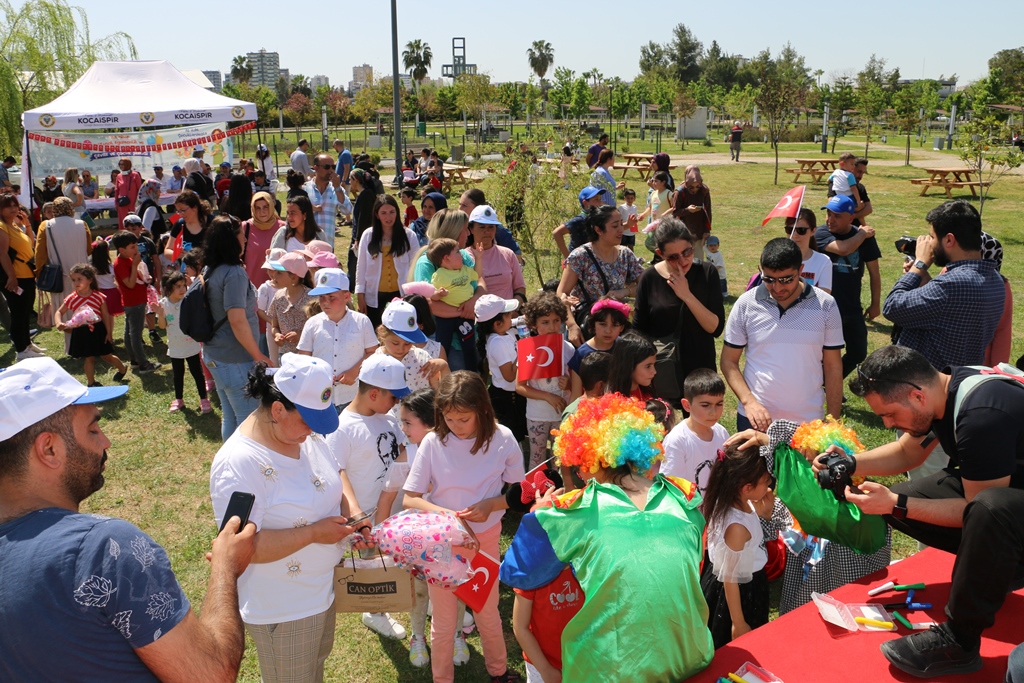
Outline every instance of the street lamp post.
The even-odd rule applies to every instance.
[[[395,159],[395,184],[402,187],[402,160],[403,156],[402,147],[401,114],[401,99],[399,74],[398,47],[397,0],[391,0],[392,50],[393,74],[393,111],[394,117],[393,132]]]

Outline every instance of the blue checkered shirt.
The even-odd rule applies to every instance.
[[[943,272],[922,287],[920,276],[912,271],[904,275],[895,283],[884,304],[883,316],[902,327],[895,343],[921,352],[936,369],[942,370],[951,365],[978,365],[984,362],[985,350],[991,341],[1003,312],[1006,288],[993,262],[984,260],[965,260],[950,263]]]
[[[318,226],[324,233],[333,248],[335,239],[337,213],[339,209],[348,214],[352,211],[351,203],[343,189],[340,190],[341,194],[340,199],[332,183],[328,182],[325,190],[322,194],[316,187],[315,180],[310,180],[302,188],[308,193],[312,205],[322,205],[322,210],[314,213],[314,219]]]

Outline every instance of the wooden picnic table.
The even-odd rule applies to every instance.
[[[839,163],[838,159],[829,159],[815,158],[813,159],[794,159],[795,162],[799,164],[799,168],[791,168],[783,169],[788,173],[794,174],[793,183],[799,182],[801,175],[811,175],[813,183],[818,183],[833,172]]]
[[[471,170],[469,166],[460,166],[446,165],[443,167],[444,179],[442,183],[442,190],[447,193],[450,193],[453,185],[469,185],[475,181],[471,178],[466,178],[465,173]]]
[[[922,186],[920,196],[925,196],[929,190],[935,187],[942,188],[948,198],[952,199],[951,188],[969,188],[974,198],[978,198],[977,188],[986,186],[991,183],[971,180],[975,170],[965,167],[937,167],[935,168],[924,168],[923,171],[929,174],[929,178],[918,178],[910,179],[911,184]]]
[[[636,164],[627,163],[623,164],[617,163],[613,165],[612,170],[622,170],[621,178],[625,179],[627,171],[636,170],[640,176],[641,180],[646,181],[653,171],[653,165],[649,163],[645,164],[641,162]],[[668,170],[673,170],[678,167],[673,165],[669,165]]]

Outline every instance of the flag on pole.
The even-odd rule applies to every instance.
[[[180,258],[183,251],[183,236],[185,231],[183,228],[182,230],[175,239],[173,244],[172,255],[172,261],[176,261]]]
[[[485,552],[479,551],[470,562],[471,577],[468,581],[455,589],[454,594],[475,612],[482,611],[486,602],[496,583],[499,571],[499,563]]]
[[[559,377],[563,374],[562,343],[562,337],[559,333],[523,338],[517,342],[517,353],[518,379],[521,381]]]
[[[797,186],[786,192],[776,205],[767,215],[762,222],[762,226],[766,224],[772,217],[795,218],[801,209],[805,186]]]

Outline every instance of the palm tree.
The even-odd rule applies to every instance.
[[[553,63],[554,59],[554,50],[550,43],[542,40],[533,41],[532,47],[527,50],[527,54],[530,67],[542,82],[547,71]]]
[[[418,39],[407,42],[406,48],[402,55],[404,68],[408,70],[411,77],[417,84],[417,91],[421,86],[423,81],[426,77],[429,69],[432,63],[432,52],[430,46],[426,43]]]
[[[240,55],[233,58],[230,74],[233,82],[240,84],[244,84],[249,82],[252,76],[252,68],[248,61],[247,57]]]

